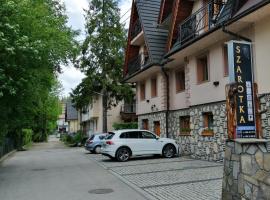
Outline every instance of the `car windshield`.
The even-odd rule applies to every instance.
[[[111,139],[112,139],[115,134],[116,133],[110,132],[109,132],[105,139],[108,139],[106,140]]]

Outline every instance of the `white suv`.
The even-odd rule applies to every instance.
[[[178,152],[178,146],[175,141],[175,140],[167,138],[160,138],[151,132],[146,130],[129,129],[127,130],[118,130],[113,132],[109,132],[109,134],[103,142],[101,150],[102,154],[111,158],[115,158],[119,161],[123,162],[128,160],[131,156],[152,155],[161,155],[167,158],[171,158],[175,156]]]

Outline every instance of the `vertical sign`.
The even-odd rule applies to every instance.
[[[251,43],[247,42],[237,41],[230,41],[228,44],[229,69],[230,83],[236,83],[237,88],[236,117],[237,123],[236,130],[237,138],[256,138],[255,112],[254,105],[253,81],[252,58],[251,47]]]

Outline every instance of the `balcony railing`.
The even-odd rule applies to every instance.
[[[121,113],[131,114],[136,113],[136,104],[125,104],[121,106]]]
[[[148,54],[144,53],[146,54],[137,54],[139,55],[135,57],[128,62],[128,75],[130,75],[140,70],[142,67],[143,66],[148,62]]]
[[[142,30],[142,27],[139,19],[137,19],[133,25],[131,32],[131,40],[135,38]]]
[[[214,0],[209,3],[197,11],[182,22],[179,26],[179,32],[178,39],[181,45],[182,45],[195,38],[211,30],[216,27],[216,26],[222,22],[221,18],[223,19],[227,19],[228,17],[223,15],[225,14],[228,15],[232,13],[227,10],[231,10],[232,6],[231,5],[233,1],[229,0]]]

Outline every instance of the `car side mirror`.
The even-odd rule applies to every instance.
[[[156,140],[159,140],[159,137],[157,135]]]

